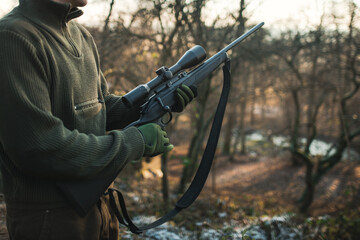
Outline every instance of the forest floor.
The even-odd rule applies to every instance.
[[[323,216],[330,216],[343,218],[344,213],[353,212],[352,221],[356,221],[356,226],[360,226],[360,166],[360,162],[343,161],[338,164],[329,172],[323,178],[316,188],[315,199],[313,203],[306,214],[299,213],[297,201],[304,188],[304,176],[305,168],[291,165],[289,152],[280,152],[269,157],[259,156],[236,156],[233,162],[229,162],[227,157],[217,157],[205,187],[197,200],[190,207],[179,214],[174,220],[174,225],[184,227],[191,230],[199,230],[199,223],[204,223],[214,229],[221,228],[224,224],[233,221],[243,226],[251,224],[265,216],[276,216],[290,213],[296,215],[297,224],[305,221],[310,218],[316,219]],[[126,200],[130,206],[130,211],[133,215],[160,216],[165,213],[162,200],[161,186],[160,170],[160,159],[156,159],[148,164],[143,164],[141,174],[130,180],[125,177],[118,182],[127,196]],[[179,183],[183,165],[182,160],[185,154],[178,150],[171,159],[168,166],[171,198],[169,208],[179,199],[179,195],[175,194]],[[332,229],[322,228],[327,231],[334,231],[344,223],[335,219]]]
[[[236,203],[236,204],[245,208],[254,208],[254,210],[264,211],[265,210],[298,212],[297,200],[300,196],[305,186],[304,181],[304,175],[305,167],[293,166],[289,159],[290,157],[288,153],[284,152],[278,156],[266,157],[262,157],[236,156],[233,162],[228,161],[228,157],[217,157],[204,189],[198,199],[205,199],[213,198]],[[332,213],[345,208],[354,201],[360,200],[360,163],[355,162],[343,161],[336,165],[331,171],[326,174],[316,188],[315,200],[309,210],[307,215],[316,216]],[[141,191],[141,189],[157,189],[160,193],[161,183],[160,178],[154,176],[160,169],[160,162],[158,159],[151,163],[143,165],[142,172],[146,179],[132,181],[130,189]],[[170,192],[175,192],[180,181],[181,172],[183,167],[181,160],[177,155],[177,158],[170,160],[168,170],[169,170]],[[148,171],[154,175],[150,177]]]
[[[253,156],[237,156],[233,162],[229,162],[227,157],[217,157],[205,187],[199,197],[192,206],[180,213],[174,220],[176,225],[182,226],[193,230],[196,223],[206,221],[214,226],[233,220],[239,221],[244,225],[248,224],[251,220],[265,215],[272,216],[289,212],[299,214],[296,202],[304,188],[304,167],[294,167],[289,160],[289,156],[286,152],[269,157]],[[315,199],[306,217],[336,214],[352,207],[360,205],[360,164],[356,162],[343,161],[334,167],[323,179],[318,185],[316,189]],[[162,214],[166,211],[162,203],[161,182],[160,159],[156,158],[149,163],[144,163],[142,169],[135,174],[131,164],[123,170],[124,174],[117,180],[118,186],[124,191],[130,213],[137,215],[155,216]],[[181,160],[184,155],[182,151],[178,149],[169,162],[170,202],[176,201],[179,196],[175,194],[180,178],[183,165]],[[0,200],[0,240],[8,239],[5,224],[5,206]]]

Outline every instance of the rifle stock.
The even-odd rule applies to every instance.
[[[201,63],[207,55],[201,46],[196,46],[191,49],[173,66],[169,68],[163,67],[156,72],[159,75],[146,84],[140,85],[123,97],[123,102],[130,107],[134,104],[141,102],[145,102],[142,107],[140,118],[126,127],[137,126],[152,122],[156,122],[161,125],[165,125],[169,122],[164,123],[161,119],[164,115],[169,114],[171,119],[171,107],[176,103],[176,90],[181,84],[185,84],[189,86],[198,84],[205,79],[222,64],[226,62],[229,58],[227,52],[263,26],[265,24],[262,22],[251,29],[204,62]],[[84,181],[58,181],[57,185],[68,201],[81,216],[85,216],[90,209],[94,206],[100,197],[107,189],[115,179],[121,170],[108,176],[100,174],[98,178]],[[200,65],[188,73],[182,71],[188,68],[198,65],[200,63]]]

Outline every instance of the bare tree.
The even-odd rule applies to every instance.
[[[336,165],[342,159],[342,155],[345,150],[356,137],[360,136],[360,125],[352,123],[351,116],[354,114],[349,112],[349,106],[352,100],[360,91],[360,73],[359,68],[360,64],[359,59],[360,53],[359,46],[360,30],[355,28],[354,23],[356,8],[355,2],[351,4],[351,15],[347,37],[337,33],[334,38],[335,42],[330,50],[331,58],[335,60],[333,66],[333,75],[337,77],[335,79],[338,110],[338,119],[340,123],[337,140],[332,153],[329,152],[326,156],[320,158],[312,157],[309,153],[308,144],[303,152],[298,150],[294,152],[306,165],[306,175],[305,177],[306,187],[300,199],[301,204],[300,208],[304,213],[311,204],[314,198],[315,187],[326,173]],[[315,122],[310,139],[316,134]],[[340,64],[339,59],[344,60]]]

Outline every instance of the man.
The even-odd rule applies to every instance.
[[[165,132],[156,124],[148,124],[137,128],[131,127],[123,131],[117,130],[122,128],[139,117],[139,107],[127,108],[119,97],[109,94],[106,82],[101,72],[97,50],[92,37],[82,26],[71,20],[80,16],[83,12],[77,8],[87,4],[87,0],[20,0],[19,6],[14,9],[0,21],[0,163],[4,184],[4,191],[7,208],[7,223],[10,239],[118,239],[118,225],[109,206],[107,197],[103,196],[84,218],[77,215],[56,186],[56,181],[69,180],[73,181],[92,179],[101,174],[110,174],[120,171],[128,161],[139,159],[143,156],[152,156],[170,151],[173,147],[169,142]],[[181,111],[195,95],[188,87],[182,87],[186,94],[179,89],[177,109]]]

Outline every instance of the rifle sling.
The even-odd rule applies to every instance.
[[[161,218],[150,224],[140,227],[136,226],[132,221],[128,214],[123,196],[119,190],[110,188],[106,194],[110,194],[110,203],[112,208],[120,223],[128,227],[130,231],[136,234],[139,234],[146,230],[159,226],[170,220],[183,209],[189,207],[199,195],[203,188],[211,168],[220,134],[221,127],[230,90],[230,59],[228,59],[223,66],[223,77],[224,75],[223,87],[221,95],[214,118],[207,144],[199,167],[191,184],[185,193],[178,201],[173,209]],[[116,199],[119,203],[122,213],[121,215]],[[117,198],[114,197],[116,192]]]

